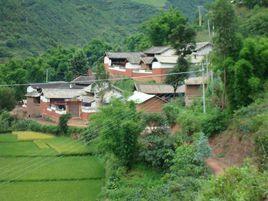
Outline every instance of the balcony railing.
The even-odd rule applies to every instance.
[[[133,70],[133,73],[140,73],[151,74],[152,72],[152,70],[147,70],[142,69],[138,70]]]

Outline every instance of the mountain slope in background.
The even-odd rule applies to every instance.
[[[193,5],[199,0],[194,0],[190,1],[178,0],[121,0],[0,0],[0,62],[12,57],[19,58],[38,54],[49,48],[57,45],[70,46],[74,45],[81,46],[88,42],[94,38],[100,38],[112,43],[120,43],[127,36],[137,30],[139,24],[157,13],[159,9],[169,5],[173,5],[189,13],[189,17],[194,15],[196,9]],[[198,1],[207,2],[208,0]],[[185,2],[182,4],[177,2]]]

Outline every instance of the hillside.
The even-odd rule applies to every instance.
[[[66,1],[60,0],[7,0],[0,2],[1,9],[0,14],[1,19],[0,24],[1,29],[0,36],[0,62],[3,62],[6,58],[15,57],[24,57],[38,54],[43,51],[56,45],[69,46],[75,45],[79,46],[83,45],[93,38],[100,38],[112,43],[120,43],[127,36],[131,33],[135,32],[140,24],[150,17],[156,14],[159,9],[168,6],[172,5],[180,9],[191,18],[195,15],[196,4],[207,2],[208,0],[199,2],[193,1],[180,3],[179,1],[167,0],[152,0],[148,1],[140,0],[97,0],[70,0]]]

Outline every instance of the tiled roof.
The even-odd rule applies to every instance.
[[[197,45],[196,46],[195,51],[197,51],[203,48],[208,45],[213,45],[209,42],[199,42],[195,44]]]
[[[151,94],[170,94],[174,93],[174,89],[171,85],[163,84],[140,84],[136,83],[135,86],[136,90],[144,93]],[[176,93],[185,93],[185,85],[181,85],[177,90]]]
[[[108,57],[111,59],[126,59],[131,63],[135,63],[135,64],[140,62],[141,61],[141,57],[146,56],[141,52],[107,52],[106,55]]]
[[[128,101],[132,101],[136,103],[136,104],[140,104],[154,97],[155,97],[155,95],[151,95],[143,93],[138,91],[134,91],[134,94],[128,98]]]
[[[154,61],[155,57],[142,57],[141,60],[146,64],[150,64]]]
[[[204,83],[207,83],[208,79],[208,78],[206,75],[204,78],[201,76],[199,77],[192,77],[185,80],[185,85],[200,85]]]
[[[76,78],[70,83],[72,83],[80,85],[88,85],[92,84],[95,80],[95,76],[80,76]]]
[[[42,91],[44,96],[47,98],[56,98],[65,99],[69,99],[80,96],[81,95],[83,95],[83,91],[79,89],[43,89]]]
[[[24,96],[29,97],[40,97],[41,94],[40,93],[36,91],[31,91],[33,92],[29,92]]]
[[[157,60],[161,63],[174,64],[176,64],[178,59],[178,56],[155,56]]]
[[[172,48],[168,46],[155,46],[153,47],[152,47],[144,51],[145,54],[161,54],[166,51]]]

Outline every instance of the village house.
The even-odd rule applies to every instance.
[[[27,98],[25,106],[27,115],[30,118],[38,118],[36,117],[50,118],[57,121],[61,115],[65,114],[70,113],[74,119],[76,118],[86,120],[88,119],[90,115],[95,113],[97,109],[96,104],[94,93],[90,93],[84,90],[85,86],[91,85],[94,81],[94,76],[80,76],[74,80],[70,83],[62,82],[53,82],[41,84],[34,84],[28,87],[26,97]]]
[[[208,82],[208,76],[204,76],[206,77],[192,77],[185,80],[185,102],[186,106],[190,106],[196,98],[198,98],[202,96],[202,92],[203,82],[205,87],[206,87]]]
[[[136,91],[134,91],[134,94],[128,98],[128,101],[133,101],[136,105],[136,107],[137,111],[141,111],[147,113],[158,113],[162,112],[164,104],[168,103],[167,102],[167,101],[157,96],[153,95],[151,95]]]
[[[185,91],[185,85],[179,86],[175,93],[174,94],[174,89],[172,85],[164,84],[151,84],[135,83],[135,90],[137,91],[151,95],[155,95],[167,101],[175,97],[184,97]]]
[[[78,119],[87,121],[92,114],[96,113],[99,107],[104,104],[109,104],[113,98],[123,98],[122,91],[118,88],[112,85],[105,84],[101,86],[95,84],[95,76],[80,76],[69,83],[65,82],[53,82],[41,84],[34,84],[28,87],[27,90],[25,105],[26,113],[28,118],[49,118],[57,122],[60,116],[68,113],[72,115],[72,119]]]
[[[161,46],[159,47],[152,47],[148,49],[143,52],[107,52],[104,58],[104,65],[106,70],[111,77],[128,77],[132,78],[137,81],[144,81],[142,82],[150,81],[154,81],[158,83],[163,83],[166,77],[166,74],[170,72],[177,64],[178,57],[175,50],[169,46]],[[202,42],[196,44],[196,49],[189,57],[190,62],[195,65],[200,64],[207,56],[211,52],[212,48],[212,44],[208,42]]]
[[[203,62],[208,60],[208,56],[213,49],[213,47],[212,43],[208,42],[198,42],[200,43],[196,43],[196,47],[194,52],[190,55],[190,60],[191,64],[198,65]]]

